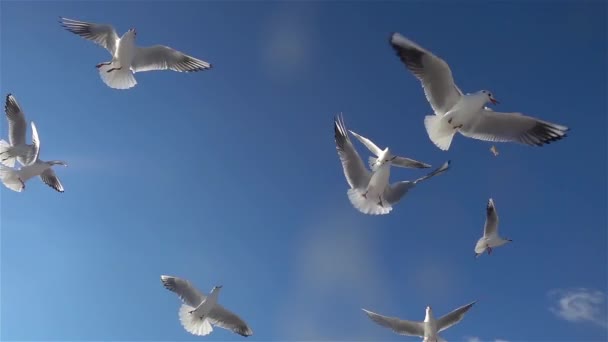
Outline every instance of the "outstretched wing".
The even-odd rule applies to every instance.
[[[60,20],[61,25],[69,31],[86,39],[92,41],[108,50],[113,57],[116,51],[119,38],[115,30],[111,25],[86,22],[60,17],[61,21]]]
[[[486,209],[486,219],[484,227],[484,236],[487,237],[498,234],[497,233],[498,217],[496,209],[492,198],[490,198],[487,204]]]
[[[201,293],[187,280],[176,277],[164,275],[161,275],[161,281],[165,288],[177,294],[182,301],[191,307],[196,308],[206,297]]]
[[[417,322],[399,319],[395,317],[391,317],[380,315],[376,313],[363,309],[362,309],[367,315],[370,319],[379,325],[390,329],[399,334],[405,335],[424,337],[424,327],[422,322]]]
[[[456,309],[440,318],[437,321],[438,333],[445,330],[461,321],[464,317],[465,313],[477,302],[475,301]]]
[[[140,72],[156,70],[164,70],[168,69],[179,72],[193,72],[210,69],[213,66],[209,63],[185,54],[166,46],[159,45],[148,47],[137,47],[135,55],[131,67],[134,72]]]
[[[342,116],[334,118],[334,128],[336,148],[340,158],[345,176],[351,188],[361,188],[368,185],[370,177],[370,172],[366,169],[364,164],[349,138],[347,129],[346,128]]]
[[[216,304],[209,313],[208,317],[213,325],[229,330],[235,333],[246,337],[252,335],[253,333],[252,329],[238,316],[220,305]]]

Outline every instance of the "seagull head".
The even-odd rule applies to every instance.
[[[432,308],[429,306],[426,307],[425,316],[425,321],[429,321],[432,316]]]
[[[380,166],[390,162],[396,158],[396,156],[393,156],[389,148],[387,146],[380,154],[377,159],[376,163]]]
[[[486,102],[490,102],[495,105],[501,103],[493,97],[492,93],[488,90],[483,90],[480,92],[483,96],[487,97]]]

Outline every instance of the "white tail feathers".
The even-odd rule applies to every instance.
[[[379,200],[378,198],[374,199],[364,197],[365,190],[358,189],[350,189],[346,192],[351,203],[356,209],[365,214],[374,215],[382,215],[387,214],[393,209],[391,205],[385,201],[383,201],[383,207],[378,204]]]
[[[104,83],[108,86],[115,89],[128,89],[134,87],[137,83],[133,74],[129,67],[122,67],[122,69],[114,69],[120,66],[116,64],[112,63],[108,65],[102,65],[98,68],[100,76]]]
[[[0,181],[8,188],[12,190],[17,192],[21,192],[25,188],[25,184],[23,182],[19,177],[19,175],[17,171],[9,167],[0,164]]]
[[[430,115],[426,116],[425,115],[424,124],[430,139],[438,148],[445,151],[449,150],[452,140],[456,131],[446,120],[443,120],[443,116],[435,115]]]
[[[1,163],[9,167],[14,167],[16,157],[11,155],[11,148],[10,144],[6,141],[4,140],[0,140],[0,159]]]
[[[181,323],[185,330],[192,334],[199,336],[204,336],[210,334],[213,330],[212,326],[207,318],[201,319],[195,315],[194,315],[189,312],[195,309],[187,304],[182,304],[179,310],[179,318]]]

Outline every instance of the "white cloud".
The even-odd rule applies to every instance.
[[[464,341],[469,342],[486,342],[481,339],[481,338],[474,336],[470,336],[464,339],[466,340]],[[509,341],[501,339],[496,339],[494,340],[488,340],[486,341],[495,342],[509,342]]]
[[[601,291],[582,288],[576,289],[559,289],[550,291],[548,296],[556,302],[548,309],[560,318],[572,322],[590,322],[603,327],[608,327],[605,301],[606,295]]]

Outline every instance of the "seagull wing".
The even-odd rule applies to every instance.
[[[246,337],[252,335],[253,333],[252,329],[238,316],[218,304],[216,304],[211,310],[208,315],[209,319],[213,325],[229,330],[235,333]]]
[[[497,212],[494,204],[493,199],[489,199],[486,209],[486,219],[484,227],[484,237],[492,236],[497,234],[498,230],[497,228],[499,219],[498,218]]]
[[[65,29],[86,39],[92,41],[108,50],[112,56],[114,56],[118,45],[119,38],[114,28],[108,24],[101,24],[86,22],[60,17],[61,21],[60,22]]]
[[[448,170],[451,162],[447,160],[442,166],[422,177],[413,181],[405,181],[397,182],[388,187],[384,192],[383,196],[386,201],[392,205],[396,203],[411,189],[419,182],[423,181],[427,179],[440,174]]]
[[[372,152],[377,158],[382,152],[382,150],[369,139],[362,136],[358,134],[351,130],[348,131],[355,136],[361,143],[367,147],[370,152]]]
[[[408,168],[427,168],[431,167],[431,165],[418,161],[408,158],[397,156],[396,158],[391,161],[391,165],[393,165],[397,167]]]
[[[336,146],[343,168],[345,176],[351,188],[361,188],[368,185],[370,177],[370,172],[366,169],[364,164],[349,138],[347,129],[346,128],[342,117],[335,117],[334,124],[335,140]]]
[[[379,325],[391,329],[395,332],[402,335],[416,336],[423,337],[424,335],[424,326],[422,322],[417,322],[399,319],[395,317],[391,317],[380,315],[376,313],[363,309],[362,309],[367,315],[370,319]]]
[[[140,72],[158,70],[164,70],[168,69],[179,72],[192,72],[210,69],[213,66],[209,63],[185,54],[166,46],[159,45],[148,47],[137,47],[135,55],[131,67],[134,72]]]
[[[471,303],[460,307],[438,319],[437,322],[438,333],[445,330],[461,321],[464,317],[465,313],[477,302],[473,302]]]
[[[11,146],[25,145],[26,133],[26,123],[25,116],[16,99],[12,94],[8,94],[6,98],[5,107],[5,111],[8,122],[9,139]]]
[[[64,189],[60,181],[52,168],[49,168],[45,170],[40,174],[40,177],[43,182],[57,191],[63,193]]]
[[[483,109],[475,121],[468,130],[459,130],[461,134],[474,139],[497,142],[517,142],[523,144],[541,146],[561,139],[567,136],[568,127],[544,121],[518,113],[505,113],[495,112],[491,110]]]
[[[445,61],[398,33],[393,33],[390,38],[390,44],[396,52],[400,59],[405,65],[421,82],[427,99],[434,111],[438,115],[443,115],[448,111],[458,102],[462,95],[462,91],[455,85],[451,70],[449,66]]]
[[[207,298],[199,291],[187,280],[176,277],[164,275],[161,275],[161,281],[164,287],[173,292],[177,294],[182,301],[188,305],[194,308],[198,307],[201,302]]]

